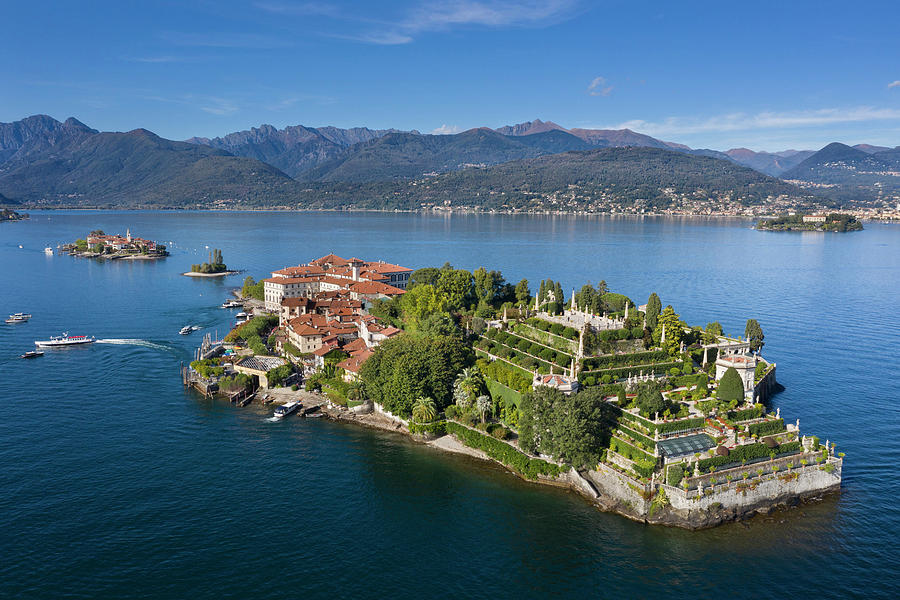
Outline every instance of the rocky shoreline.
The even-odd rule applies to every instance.
[[[460,454],[494,463],[527,482],[565,488],[580,495],[604,512],[610,512],[647,525],[660,525],[692,530],[706,529],[727,523],[743,521],[822,500],[826,496],[840,492],[840,472],[834,485],[802,491],[787,492],[774,496],[738,504],[703,507],[687,509],[677,508],[669,504],[656,506],[629,487],[627,482],[612,471],[591,471],[583,474],[570,469],[557,477],[540,476],[534,480],[528,479],[480,450],[466,446],[452,434],[430,439],[419,435],[414,435],[402,424],[376,412],[360,414],[325,404],[322,411],[333,421],[353,424],[403,435],[414,441],[445,452]]]

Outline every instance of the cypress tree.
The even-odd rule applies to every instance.
[[[739,403],[743,401],[744,397],[744,385],[740,376],[733,367],[729,367],[723,375],[718,385],[717,392],[718,401],[727,403],[735,400]]]

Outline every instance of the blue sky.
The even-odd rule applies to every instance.
[[[259,125],[362,126],[451,132],[479,126],[494,127],[539,118],[570,127],[631,129],[695,147],[764,149],[817,148],[834,141],[900,145],[900,4],[893,2],[745,2],[533,1],[293,2],[289,0],[119,2],[8,1],[0,9],[5,39],[0,57],[0,122],[43,112],[60,119],[73,116],[98,129],[122,132],[142,126],[170,139],[219,135]]]

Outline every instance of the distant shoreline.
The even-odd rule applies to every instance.
[[[230,275],[235,275],[240,273],[240,271],[229,270],[216,273],[211,273],[189,272],[182,273],[183,276],[194,277],[222,277]]]

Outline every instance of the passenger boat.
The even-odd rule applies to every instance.
[[[59,336],[51,336],[50,340],[40,341],[35,341],[35,345],[39,347],[61,347],[94,343],[97,340],[92,336],[71,336],[66,332]]]
[[[192,327],[188,325],[181,328],[179,332],[180,335],[187,335],[189,334],[193,331]]]
[[[242,307],[243,303],[239,300],[228,300],[221,305],[221,307],[226,309]]]
[[[28,321],[28,318],[24,317],[11,316],[4,321],[9,324],[19,323],[23,323]]]
[[[27,351],[27,352],[19,356],[21,357],[19,358],[28,359],[40,357],[44,355],[44,351]]]
[[[275,408],[274,413],[274,417],[278,419],[282,418],[291,414],[297,410],[301,405],[301,401],[292,401],[280,406]]]
[[[10,315],[9,316],[10,319],[29,320],[32,316],[31,314],[18,312]]]

